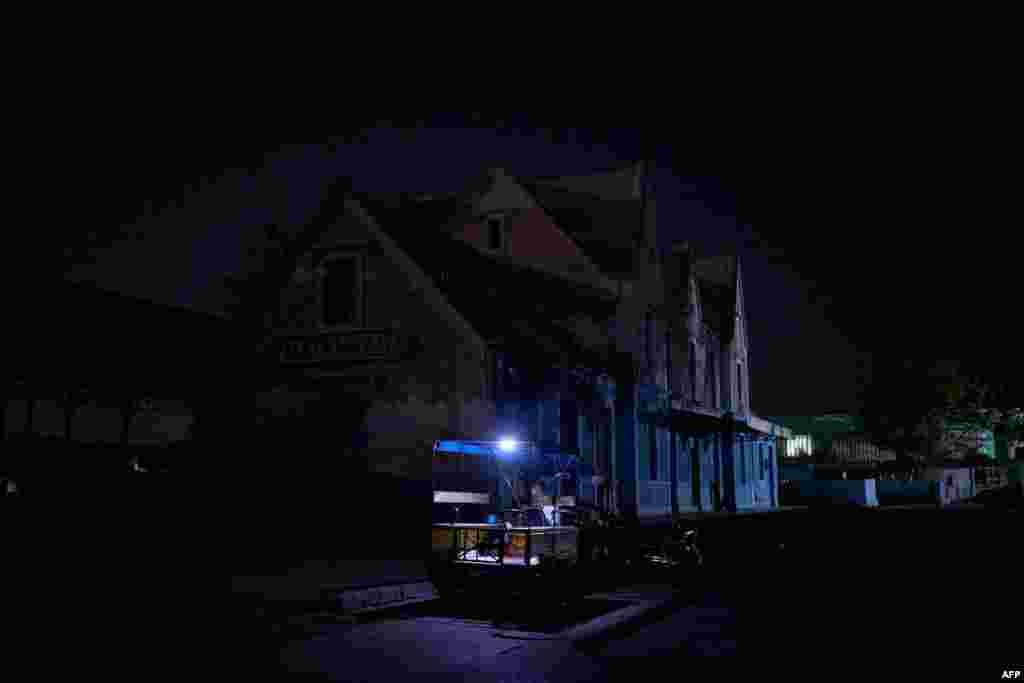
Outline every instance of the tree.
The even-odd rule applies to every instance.
[[[860,412],[867,430],[875,444],[882,448],[895,451],[904,462],[910,455],[917,455],[919,459],[935,460],[941,456],[941,444],[947,416],[958,406],[973,398],[973,387],[961,372],[957,362],[922,358],[910,360],[893,355],[875,354],[861,386],[860,397]]]
[[[984,426],[992,430],[1003,448],[1009,449],[1024,441],[1024,370],[1019,363],[1007,363],[1003,355],[995,354],[972,358],[964,365],[968,380],[969,391],[954,412],[956,419],[967,424]]]

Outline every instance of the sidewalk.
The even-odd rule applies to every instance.
[[[581,681],[604,678],[605,664],[577,645],[630,629],[669,604],[673,595],[665,586],[635,586],[591,597],[631,602],[629,606],[552,635],[506,631],[485,623],[435,617],[381,620],[357,625],[329,625],[314,639],[290,643],[283,653],[282,660],[292,672],[326,673],[334,680],[367,681],[404,680],[411,673],[457,680],[473,679],[500,680],[550,680]]]
[[[237,576],[232,578],[232,590],[235,594],[273,603],[316,603],[331,604],[344,612],[351,613],[383,606],[436,597],[436,592],[428,577],[425,562],[418,560],[391,560],[348,560],[333,562],[309,562],[280,576]]]

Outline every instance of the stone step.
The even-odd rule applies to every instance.
[[[381,608],[433,599],[438,596],[431,582],[417,582],[382,586],[353,588],[325,586],[321,589],[328,600],[339,607],[343,613],[357,614]]]

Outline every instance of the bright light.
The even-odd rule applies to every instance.
[[[499,449],[503,452],[509,453],[514,452],[518,449],[518,442],[513,439],[506,438],[499,441]]]

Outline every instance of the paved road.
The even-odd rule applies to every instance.
[[[716,539],[721,556],[711,569],[699,597],[608,637],[581,643],[540,633],[500,633],[487,619],[448,619],[422,615],[383,621],[366,627],[327,629],[317,638],[289,644],[286,657],[293,670],[330,672],[339,680],[394,680],[416,672],[453,680],[619,680],[652,663],[688,671],[711,662],[800,678],[835,674],[837,670],[887,678],[899,671],[955,680],[983,680],[994,668],[1020,666],[1021,649],[1014,640],[1020,624],[1019,566],[1013,560],[1018,517],[958,515],[935,509],[863,515],[855,514],[794,518],[787,524],[766,525],[755,520]],[[647,586],[617,592],[626,599],[638,600],[666,592],[666,587]],[[788,552],[770,560],[769,552],[781,542]]]

